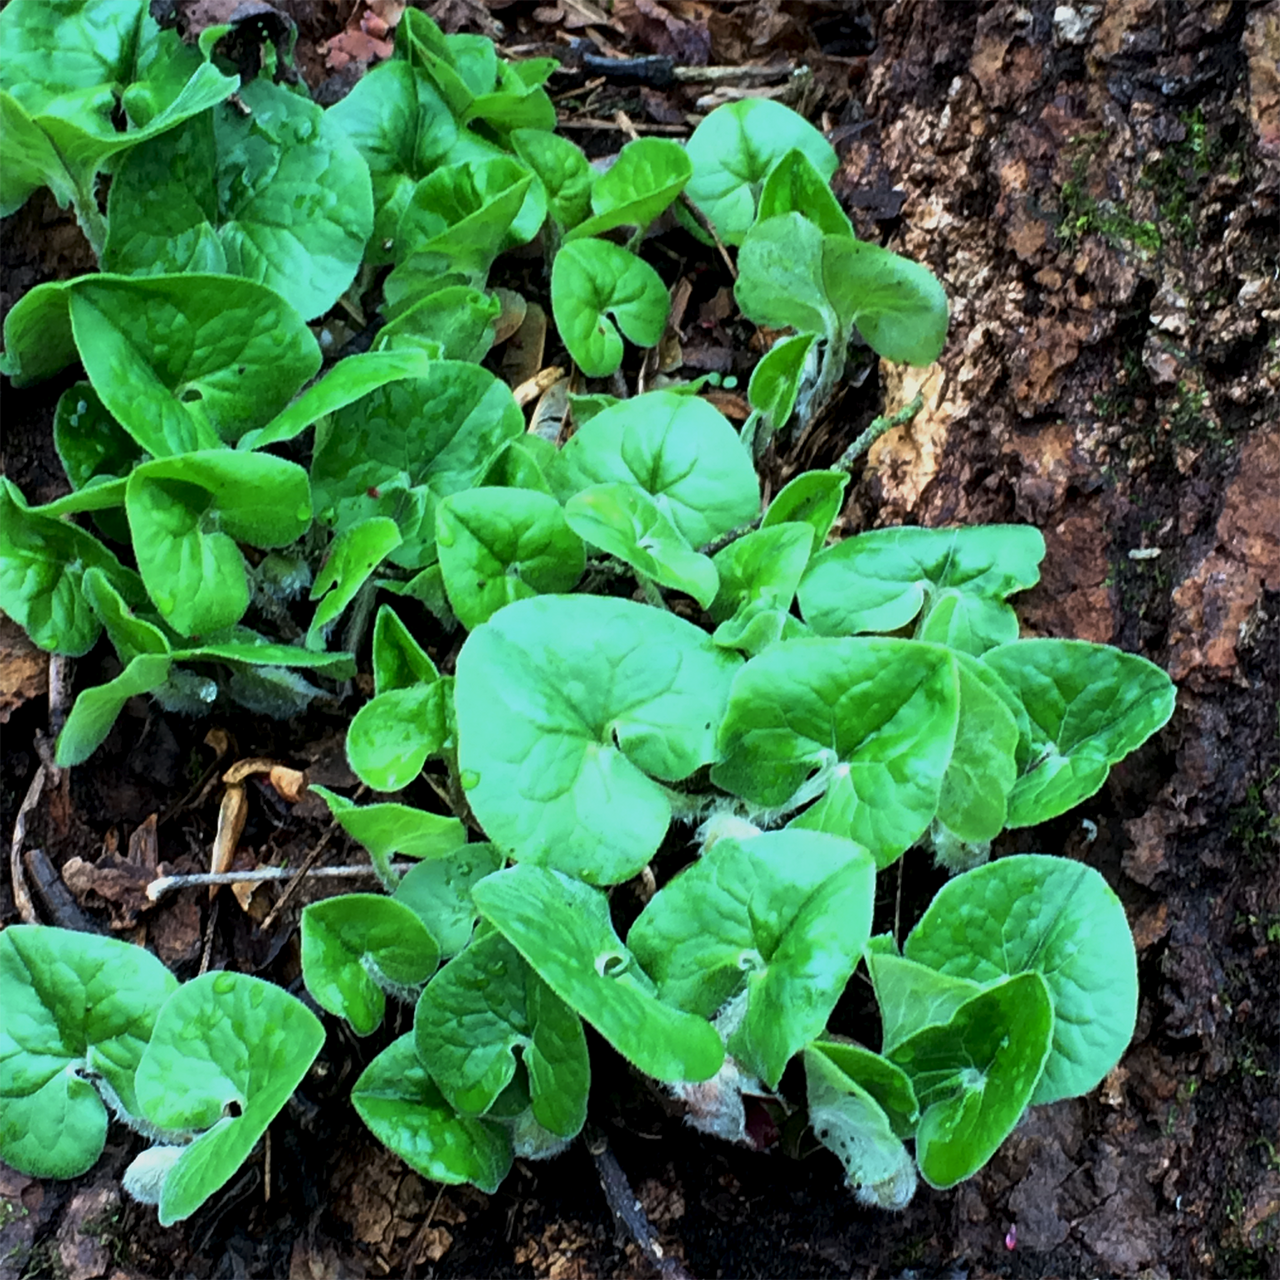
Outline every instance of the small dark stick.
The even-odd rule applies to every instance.
[[[638,1245],[666,1280],[693,1280],[677,1257],[665,1253],[645,1212],[603,1133],[593,1125],[588,1125],[585,1132],[587,1147],[593,1158],[606,1200],[616,1222]]]

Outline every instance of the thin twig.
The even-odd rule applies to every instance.
[[[15,822],[10,852],[10,865],[11,883],[16,907],[24,923],[31,924],[38,923],[38,918],[32,897],[27,886],[21,859],[22,846],[26,831],[27,816],[38,804],[44,785],[46,774],[45,766],[41,764],[37,769],[21,805]]]
[[[698,548],[700,554],[712,556],[729,545],[759,528],[762,524],[763,514],[746,523],[731,530],[702,546]]]
[[[82,912],[67,888],[65,882],[49,861],[43,850],[37,847],[25,850],[22,859],[32,892],[43,908],[45,918],[58,927],[75,932],[93,933],[101,930]]]
[[[205,930],[205,936],[201,962],[198,973],[202,977],[209,969],[211,959],[215,928],[217,923],[220,909],[220,898],[215,898],[212,902]]]
[[[893,414],[875,418],[845,451],[835,465],[835,469],[850,472],[857,459],[871,448],[875,441],[890,430],[911,421],[920,411],[923,406],[923,395],[918,393],[911,401]]]
[[[65,655],[52,654],[49,661],[48,680],[48,728],[50,736],[55,742],[65,724],[73,701],[72,682],[74,671],[74,660]]]
[[[426,1235],[431,1225],[445,1190],[445,1184],[440,1184],[432,1204],[413,1240],[407,1254],[407,1265],[405,1275],[405,1280],[414,1280],[418,1257],[426,1241]]]
[[[183,874],[160,877],[148,884],[146,893],[149,900],[156,901],[170,892],[189,887],[202,886],[216,886],[245,882],[258,882],[298,878],[377,879],[379,874],[371,864],[313,868],[266,867],[253,870]],[[415,864],[407,863],[400,869],[407,869]]]
[[[604,130],[615,130],[619,128],[615,121],[597,118],[580,117],[576,119],[559,119],[557,127],[561,129]],[[636,125],[637,133],[682,136],[688,135],[690,131],[689,126],[685,125],[646,123]]]
[[[681,191],[678,199],[682,206],[713,241],[732,279],[736,281],[738,277],[738,271],[724,244],[714,226],[703,212],[691,199],[686,192]]]
[[[315,863],[338,829],[338,821],[334,818],[315,846],[304,859],[293,878],[280,898],[268,913],[259,927],[261,932],[265,933],[275,921],[283,909],[297,890],[305,876],[310,873]],[[366,790],[365,784],[360,784],[353,798],[357,801],[363,796]]]
[[[665,1253],[654,1229],[603,1133],[593,1125],[588,1125],[586,1132],[587,1147],[594,1160],[607,1203],[616,1221],[636,1243],[661,1273],[665,1280],[692,1280],[678,1257]]]
[[[745,84],[759,84],[787,80],[796,72],[797,68],[789,63],[769,65],[672,67],[672,79],[677,83],[728,85]]]

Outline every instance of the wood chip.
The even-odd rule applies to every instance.
[[[537,374],[523,382],[513,390],[513,397],[519,406],[523,407],[542,396],[545,392],[565,378],[565,370],[559,366],[551,366],[541,370]]]

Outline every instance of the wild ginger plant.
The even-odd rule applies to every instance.
[[[54,436],[72,492],[39,508],[0,480],[0,603],[44,649],[83,656],[105,631],[124,669],[79,697],[56,746],[60,764],[86,761],[135,694],[190,712],[224,696],[286,715],[350,675],[370,615],[374,695],[348,726],[348,760],[379,799],[363,806],[317,787],[343,829],[365,846],[385,892],[331,897],[302,912],[302,967],[311,1001],[364,1036],[380,1029],[389,998],[414,1005],[413,1028],[373,1058],[351,1095],[368,1128],[426,1177],[496,1190],[516,1156],[552,1157],[583,1129],[591,1074],[584,1024],[684,1102],[694,1124],[742,1140],[745,1095],[800,1106],[865,1202],[900,1208],[923,1179],[948,1188],[982,1167],[1029,1107],[1089,1092],[1128,1046],[1138,1008],[1135,952],[1119,899],[1087,864],[1025,852],[982,863],[995,837],[1069,811],[1172,715],[1174,687],[1153,664],[1101,644],[1022,637],[1010,597],[1036,583],[1045,543],[1034,528],[878,529],[828,544],[849,475],[841,469],[801,472],[763,509],[757,454],[794,416],[802,428],[835,389],[855,337],[887,359],[927,365],[942,351],[949,313],[944,289],[926,268],[858,238],[827,184],[837,159],[818,131],[778,103],[749,99],[711,112],[686,145],[641,138],[602,175],[555,128],[547,60],[507,64],[486,39],[445,35],[419,11],[405,10],[393,57],[328,111],[263,75],[246,83],[219,62],[216,28],[193,50],[155,27],[142,0],[93,13],[87,0],[12,0],[0,17],[5,212],[42,184],[75,209],[104,270],[31,289],[6,317],[3,370],[21,385],[82,365],[58,407]],[[213,973],[181,985],[141,948],[24,925],[1,935],[0,1157],[30,1175],[76,1177],[101,1154],[109,1110],[153,1140],[125,1180],[170,1223],[187,1216],[231,1177],[320,1052],[324,1025],[301,1001],[253,977]],[[747,319],[792,331],[756,365],[742,432],[688,385],[577,402],[576,431],[563,445],[530,432],[510,390],[484,366],[501,307],[488,278],[503,250],[540,242],[557,336],[584,376],[609,377],[667,326],[667,286],[644,254],[644,232],[673,205],[695,234],[738,250],[737,302]],[[873,933],[876,879],[920,842],[964,864],[902,941]],[[373,350],[329,361],[309,325],[376,268],[386,272]],[[863,963],[874,987],[880,1028],[831,1027],[837,1001]],[[646,873],[658,887],[622,938],[608,891]],[[705,824],[693,861],[672,875],[664,851],[675,823]],[[426,769],[454,811],[430,812],[398,798]],[[443,672],[405,618],[433,616]],[[117,52],[69,63],[67,42]],[[314,605],[304,628],[290,612],[305,591]],[[803,1097],[783,1078],[790,1063],[803,1064]],[[105,214],[93,177],[113,167]]]

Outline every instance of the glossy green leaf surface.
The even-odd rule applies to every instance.
[[[5,350],[0,358],[0,371],[13,380],[15,386],[22,387],[51,377],[76,359],[77,355],[69,314],[69,291],[72,281],[39,283],[19,299],[5,316],[3,330]],[[0,94],[0,107],[8,95]]]
[[[425,526],[428,493],[443,496],[472,487],[500,448],[523,432],[523,418],[507,387],[481,366],[453,361],[437,361],[425,376],[389,383],[360,400],[331,414],[319,427],[310,471],[319,518],[343,528],[369,516],[389,515],[396,519],[406,543],[423,552],[434,546],[434,519]],[[425,560],[404,567],[423,567]]]
[[[523,863],[478,882],[472,893],[484,917],[518,950],[557,996],[595,1027],[621,1053],[645,1073],[663,1081],[699,1081],[713,1076],[725,1057],[719,1036],[707,1021],[659,1000],[649,979],[613,930],[606,895],[577,880],[547,869]]]
[[[102,623],[113,646],[122,660],[127,661],[139,653],[168,655],[171,651],[170,641],[162,629],[149,620],[134,613],[106,575],[100,569],[90,568],[85,571],[82,581],[82,588],[85,598]]]
[[[158,1208],[163,1227],[188,1217],[234,1175],[311,1066],[324,1040],[323,1026],[301,1001],[262,979],[236,973],[212,971],[185,984],[163,1006],[134,1080],[143,1116],[164,1130],[204,1130],[183,1152],[165,1180]]]
[[[652,496],[691,545],[697,547],[751,519],[759,513],[759,484],[752,462],[726,418],[704,400],[667,391],[653,391],[596,413],[563,448],[552,480],[562,501],[592,484],[622,483],[636,485]]]
[[[382,1023],[385,1006],[384,988],[401,991],[422,985],[436,969],[440,958],[439,946],[419,917],[403,903],[376,893],[344,894],[310,904],[303,910],[300,927],[303,974],[308,991],[321,1007],[347,1020],[358,1035],[369,1035]]]
[[[121,673],[106,683],[82,690],[78,696],[58,737],[55,758],[60,766],[67,767],[83,763],[106,738],[125,704],[131,697],[151,692],[163,685],[170,673],[172,659],[168,653],[141,653],[131,659]]]
[[[174,275],[130,278],[87,275],[69,289],[71,324],[85,369],[104,405],[141,446],[156,457],[219,447],[272,420],[320,365],[320,351],[297,311],[266,286],[246,279],[208,275]]]
[[[384,516],[373,516],[353,524],[342,530],[328,548],[327,556],[311,588],[310,598],[318,602],[307,636],[307,648],[322,649],[326,629],[336,620],[379,565],[403,540],[394,520]]]
[[[471,888],[479,880],[500,869],[505,860],[489,843],[460,844],[446,856],[425,860],[404,874],[393,896],[415,912],[438,941],[442,956],[451,957],[462,951],[469,942],[478,913],[471,896]]]
[[[788,1060],[822,1029],[859,960],[870,933],[876,867],[867,852],[852,842],[813,831],[767,832],[748,840],[722,839],[659,891],[641,914],[628,935],[628,945],[667,1001],[707,1018],[713,1016],[728,999],[746,990],[745,1013],[727,1043],[736,1060],[770,1087],[776,1085]]]
[[[221,448],[154,460],[136,467],[129,479],[125,504],[141,577],[161,617],[183,635],[206,635],[238,622],[248,605],[249,590],[244,559],[236,540],[265,548],[285,546],[309,528],[312,514],[310,488],[305,471],[299,465],[265,454],[239,454]]]
[[[1031,854],[1006,857],[961,875],[944,885],[904,944],[904,956],[948,975],[982,983],[1026,971],[1040,972],[1048,986],[1055,1014],[1052,1050],[1032,1100],[1041,1104],[1086,1093],[1099,1083],[1127,1048],[1136,1024],[1138,993],[1136,954],[1123,906],[1101,875],[1091,867],[1062,858]]]
[[[347,758],[354,772],[368,787],[381,792],[395,792],[410,784],[420,773],[427,759],[441,753],[449,736],[446,705],[453,682],[447,678],[381,692],[359,709],[349,725],[347,736]]]
[[[1000,646],[983,654],[983,661],[1014,693],[1028,716],[1018,748],[1019,777],[1009,797],[1009,827],[1034,825],[1061,814],[1100,789],[1112,765],[1137,748],[1171,719],[1177,692],[1169,676],[1149,661],[1109,646],[1069,640],[1035,639]]]
[[[949,305],[942,284],[925,266],[882,247],[841,235],[826,235],[823,248],[823,276],[826,293],[845,324],[853,323],[872,350],[886,359],[918,366],[927,366],[939,357],[945,342],[949,320]]]
[[[97,1089],[75,1069],[99,1073],[129,1114],[140,1115],[133,1077],[162,1006],[179,985],[166,968],[146,950],[117,940],[42,926],[12,925],[0,933],[0,985],[4,992],[4,1015],[0,1020],[0,1157],[13,1168],[34,1177],[72,1178],[86,1172],[103,1152],[108,1116]]]
[[[902,1069],[887,1058],[860,1045],[831,1039],[813,1040],[806,1052],[806,1066],[809,1052],[821,1054],[847,1078],[857,1083],[883,1110],[898,1137],[911,1137],[919,1117],[919,1107],[910,1079]]]
[[[739,255],[739,275],[734,287],[735,297],[744,315],[753,322],[775,328],[793,327],[800,333],[814,333],[834,342],[840,338],[841,318],[827,292],[823,264],[826,238],[819,227],[801,214],[792,212],[755,223],[745,233]]]
[[[431,813],[403,804],[388,802],[360,806],[314,783],[309,789],[323,798],[344,831],[380,857],[388,859],[396,853],[415,858],[432,859],[449,856],[466,841],[466,829],[458,819]]]
[[[1030,972],[991,985],[960,1006],[946,1024],[928,1027],[896,1046],[889,1056],[909,1075],[923,1111],[916,1134],[916,1158],[925,1180],[943,1190],[974,1174],[990,1158],[1013,1129],[1030,1101],[1050,1049],[1055,1016],[1048,988],[1039,973]]]
[[[560,337],[579,368],[589,377],[605,377],[619,369],[623,354],[622,334],[637,346],[656,346],[663,333],[669,310],[668,292],[657,272],[639,257],[608,241],[588,238],[565,245],[555,257],[551,279],[551,303]]]
[[[438,680],[438,670],[427,652],[422,648],[390,605],[384,604],[378,610],[373,630],[372,652],[375,694],[411,687],[419,683],[430,684]]]
[[[846,232],[826,235],[818,224],[800,212],[784,212],[757,221],[743,237],[735,295],[744,314],[757,323],[826,335],[829,341],[846,342],[854,324],[872,349],[887,359],[925,366],[938,357],[945,340],[950,315],[944,289],[925,267],[882,248],[850,237]]]
[[[738,660],[714,647],[704,632],[673,615],[624,600],[590,597],[541,596],[510,605],[470,634],[458,658],[455,693],[460,777],[473,810],[491,840],[509,856],[554,867],[604,885],[634,876],[660,844],[671,819],[670,800],[653,779],[676,782],[715,757],[714,735]]]
[[[882,1051],[889,1055],[897,1045],[925,1027],[947,1023],[959,1007],[981,991],[981,984],[968,979],[947,975],[929,966],[900,956],[888,938],[889,948],[878,949],[874,938],[865,953],[881,1015],[882,1029]]]
[[[579,1017],[532,970],[516,948],[497,931],[478,935],[429,982],[417,1005],[413,1024],[418,1055],[451,1105],[463,1114],[480,1115],[489,1111],[515,1075],[519,1059],[528,1071],[532,1110],[539,1124],[563,1138],[575,1137],[585,1122],[590,1073],[586,1040]]]
[[[419,181],[447,156],[458,138],[458,124],[433,84],[402,61],[390,61],[372,67],[339,102],[325,113],[328,128],[342,131],[365,159],[371,173],[374,208],[374,228],[370,256],[373,262],[388,262],[401,218]]]
[[[567,139],[543,130],[519,129],[511,133],[511,142],[520,158],[535,174],[544,187],[550,215],[563,228],[573,228],[589,214],[593,175],[589,164],[581,149]]]
[[[989,669],[966,653],[955,654],[959,685],[960,711],[955,744],[939,796],[938,819],[961,840],[972,842],[990,841],[1004,829],[1007,816],[1007,799],[1018,774],[1015,755],[1019,738],[1018,723],[995,688]]]
[[[436,544],[446,591],[455,614],[466,628],[474,629],[507,604],[539,594],[570,591],[580,578],[586,562],[582,540],[572,528],[559,504],[551,496],[525,489],[479,488],[451,495],[436,507]]]
[[[510,1168],[512,1157],[510,1141],[502,1128],[493,1122],[459,1115],[445,1100],[416,1054],[413,1033],[406,1033],[391,1044],[364,1071],[351,1090],[352,1105],[373,1134],[418,1173],[433,1181],[448,1184],[471,1183],[491,1194],[495,1192]]]
[[[757,216],[759,222],[791,212],[798,212],[815,224],[824,234],[854,238],[854,231],[851,223],[829,186],[829,176],[819,172],[810,158],[801,149],[793,149],[776,162],[770,170],[761,187]]]
[[[793,807],[814,796],[821,799],[801,816],[799,825],[851,837],[869,849],[881,868],[890,864],[924,832],[933,816],[954,743],[959,704],[954,661],[942,648],[895,639],[835,640],[795,640],[773,646],[750,661],[736,677],[719,737],[721,760],[711,771],[715,783],[757,805]]]
[[[1044,554],[1043,536],[1031,526],[994,526],[954,529],[902,528],[875,530],[845,539],[815,556],[799,588],[802,616],[821,635],[835,635],[894,630],[911,622],[925,606],[934,604],[945,592],[959,593],[962,607],[1004,601],[1010,594],[1034,585],[1039,579],[1039,564]],[[994,642],[1016,637],[1016,619],[1009,608],[1000,610],[1013,626],[1013,636],[991,637]]]
[[[417,185],[402,215],[396,235],[396,269],[387,281],[386,294],[391,316],[401,313],[411,302],[431,291],[430,281],[447,273],[456,273],[474,283],[480,283],[505,242],[520,243],[525,239],[515,225],[534,178],[519,162],[508,156],[498,155],[491,158],[444,166],[431,172]]]
[[[498,297],[467,285],[453,284],[429,292],[408,300],[403,308],[397,309],[395,318],[380,330],[376,342],[376,352],[401,352],[412,350],[433,354],[436,358],[479,363],[494,345],[496,323],[501,315],[501,303]]]
[[[753,370],[748,387],[748,396],[753,409],[758,410],[765,422],[766,438],[786,425],[794,409],[804,372],[816,339],[816,333],[809,332],[782,339],[774,344]]]
[[[106,409],[90,383],[78,382],[59,397],[54,422],[54,444],[73,489],[80,490],[90,485],[128,475],[133,466],[143,459],[144,451]]]
[[[633,484],[611,483],[590,486],[573,496],[563,510],[569,529],[594,547],[616,557],[658,584],[690,594],[703,608],[709,607],[719,588],[718,572],[710,558],[695,551],[654,499],[646,491]]]
[[[838,165],[835,152],[818,131],[798,114],[769,99],[747,98],[716,108],[700,123],[686,146],[694,172],[687,187],[688,196],[701,208],[726,244],[740,245],[756,215],[756,206],[761,186],[774,165],[795,148],[805,154],[821,177],[829,180]]]
[[[323,417],[356,402],[386,384],[403,378],[424,376],[429,372],[430,358],[421,350],[367,352],[346,357],[332,367],[265,426],[245,433],[237,443],[238,450],[258,449],[295,438]]]
[[[134,275],[189,270],[223,271],[267,284],[309,320],[328,311],[352,282],[373,229],[374,209],[367,164],[351,141],[309,99],[260,77],[243,86],[238,96],[246,111],[230,103],[133,149],[112,181],[108,210],[108,233],[103,268]]]
[[[590,195],[591,216],[570,231],[566,242],[585,236],[597,236],[620,226],[646,227],[676,199],[692,175],[692,165],[684,147],[671,140],[656,138],[636,138],[624,145],[610,168],[596,179]]]
[[[785,523],[801,522],[809,524],[814,528],[814,552],[820,550],[843,504],[844,494],[849,478],[848,473],[840,470],[821,470],[801,473],[783,487],[770,504],[763,517],[762,529]]]
[[[0,214],[14,213],[37,187],[48,184],[59,204],[90,201],[95,174],[115,156],[218,104],[238,87],[239,77],[223,75],[171,31],[160,32],[148,9],[134,0],[19,0],[6,6],[0,22],[0,111],[4,126],[4,163],[0,167]]]
[[[710,607],[711,618],[719,623],[713,637],[717,644],[742,649],[753,656],[785,636],[788,622],[794,622],[789,613],[798,584],[809,559],[815,530],[807,523],[786,523],[753,531],[718,552],[713,561],[720,578],[718,594]]]
[[[80,586],[86,569],[97,568],[134,604],[144,599],[140,578],[125,567],[101,543],[79,527],[28,507],[20,491],[8,479],[0,477],[0,592],[6,613],[25,630],[35,644],[48,650],[78,656],[88,652],[102,629]]]

